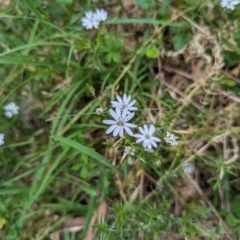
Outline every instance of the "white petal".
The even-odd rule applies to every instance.
[[[134,100],[128,104],[129,107],[133,106],[136,102],[136,100]]]
[[[110,108],[109,112],[112,117],[117,121],[118,119],[118,117],[116,113],[111,109]]]
[[[156,142],[161,142],[161,139],[157,138],[158,137],[151,136],[151,139]]]
[[[137,125],[130,123],[125,123],[124,125],[127,127],[132,128],[136,128],[137,126]]]
[[[124,126],[124,128],[128,135],[133,136],[133,134],[132,130],[128,127]]]
[[[122,113],[122,117],[124,120],[128,112],[128,109],[126,108],[124,108]],[[127,119],[126,117],[126,121],[129,121]],[[129,116],[128,114],[127,118]]]
[[[125,93],[123,96],[123,102],[126,103],[127,103],[127,95]]]
[[[123,137],[124,129],[121,125],[119,128],[119,136],[122,137]]]
[[[125,119],[125,121],[129,121],[130,120],[134,117],[135,113],[133,112],[129,114],[128,114]],[[128,113],[128,109],[126,107],[124,110],[126,109]]]
[[[149,132],[148,127],[145,123],[143,127],[146,135],[147,133],[149,136]]]
[[[144,139],[143,144],[144,148],[145,147],[149,144],[150,144],[150,143],[148,139]]]
[[[141,138],[137,139],[136,143],[139,143],[144,141],[144,138]]]
[[[143,128],[141,127],[139,127],[139,131],[144,135],[146,135],[146,134]]]
[[[152,150],[152,145],[149,143],[147,146],[148,149],[151,150]]]
[[[120,107],[116,107],[116,110],[117,120],[120,116],[121,118],[121,111]]]
[[[103,123],[111,125],[116,124],[116,121],[112,120],[103,120]]]
[[[114,107],[119,106],[119,102],[115,101],[111,101],[112,106]]]
[[[127,104],[128,102],[128,105],[131,99],[131,95],[129,95],[126,100]]]
[[[134,134],[134,137],[137,138],[144,138],[144,136],[140,134]]]
[[[156,129],[154,125],[151,124],[149,128],[149,134],[150,136],[154,134]]]
[[[117,126],[113,132],[113,136],[115,137],[119,134],[120,128],[120,126]]]
[[[151,139],[150,138],[151,145],[156,148],[157,148],[157,146],[156,142]]]
[[[128,107],[128,110],[133,111],[135,111],[139,109],[136,107]]]
[[[123,102],[120,96],[118,94],[116,97],[120,104],[121,103]]]
[[[91,19],[93,15],[93,12],[91,11],[87,11],[86,13],[85,11],[85,16],[89,19]]]
[[[118,126],[117,125],[113,125],[111,126],[106,130],[106,134],[108,134],[115,130]]]

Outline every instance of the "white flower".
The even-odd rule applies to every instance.
[[[166,143],[172,144],[170,145],[177,145],[178,143],[178,139],[175,135],[170,133],[170,132],[167,131],[167,133],[165,137],[164,136],[164,141],[165,139]]]
[[[96,112],[97,115],[101,115],[99,114],[103,113],[103,108],[97,108],[95,112]]]
[[[4,143],[4,134],[2,133],[0,133],[0,145],[3,145]]]
[[[156,166],[159,167],[161,166],[161,161],[159,160],[158,159],[155,163]]]
[[[11,118],[13,115],[17,115],[19,111],[19,107],[14,103],[12,102],[7,104],[3,107],[3,108],[5,112],[6,113],[4,113],[7,118]]]
[[[152,150],[152,146],[153,147],[157,148],[157,146],[156,142],[161,142],[161,140],[153,135],[154,134],[156,129],[154,125],[151,124],[149,127],[146,125],[144,125],[142,129],[142,127],[139,127],[139,130],[141,134],[135,134],[134,137],[137,138],[138,138],[136,142],[138,143],[142,142],[145,149],[146,147],[148,150]]]
[[[110,115],[112,116],[114,120],[104,120],[103,123],[110,125],[112,125],[107,129],[106,134],[113,132],[113,136],[115,137],[118,135],[123,138],[124,130],[126,131],[128,135],[133,136],[133,132],[132,132],[131,128],[135,128],[137,127],[136,125],[131,123],[127,123],[128,121],[134,117],[134,113],[132,113],[128,114],[128,110],[127,108],[125,109],[121,112],[120,108],[118,107],[116,107],[116,111],[115,111],[111,109],[109,111]]]
[[[132,156],[136,155],[135,154],[135,149],[131,148],[133,147],[127,146],[124,148],[124,152],[131,155]]]
[[[239,0],[220,0],[220,3],[222,7],[226,7],[227,9],[234,10],[237,4],[238,5],[240,2]]]
[[[94,14],[94,18],[98,21],[100,22],[101,21],[105,21],[107,18],[107,12],[103,9],[97,9]]]
[[[118,95],[116,97],[118,101],[111,101],[112,105],[112,107],[118,107],[122,110],[127,109],[129,111],[135,111],[139,108],[135,107],[134,106],[135,102],[136,104],[136,100],[131,101],[131,97],[129,94],[129,96],[125,94],[124,94],[122,98]]]
[[[85,27],[87,29],[98,28],[99,24],[100,23],[98,19],[96,19],[95,15],[92,11],[88,11],[85,13],[85,17],[84,17],[81,19],[83,27]]]
[[[195,170],[195,165],[194,167],[193,163],[189,162],[186,162],[182,164],[182,168],[184,172],[189,174],[193,174],[193,173]]]

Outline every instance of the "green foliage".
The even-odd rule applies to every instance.
[[[153,58],[154,59],[158,58],[160,53],[159,50],[155,49],[157,48],[152,46],[150,47],[148,47],[146,51],[146,56],[149,58]]]
[[[184,33],[184,32],[182,33],[177,33],[173,38],[174,50],[177,51],[183,48],[191,39],[188,33]]]
[[[155,5],[155,0],[135,0],[137,4],[138,4],[141,9],[146,10],[147,10]]]
[[[236,86],[236,82],[234,80],[227,78],[222,78],[220,81],[221,84],[227,86],[228,87],[232,87]]]
[[[109,64],[112,63],[120,63],[122,58],[121,53],[122,48],[122,44],[121,39],[118,38],[113,36],[108,36],[106,35],[103,40],[103,42],[100,48],[100,50],[103,54],[103,56],[105,60],[105,62]]]
[[[185,3],[188,5],[195,6],[201,3],[201,0],[184,0],[184,4]]]
[[[136,6],[130,9],[126,3],[121,1],[85,1],[67,0],[47,1],[15,0],[1,2],[0,10],[0,90],[0,133],[5,133],[4,144],[0,146],[0,235],[6,239],[49,239],[51,233],[58,233],[64,224],[65,219],[80,218],[85,219],[84,230],[74,233],[64,232],[66,239],[83,239],[91,219],[102,201],[106,202],[108,210],[103,221],[95,221],[96,239],[147,239],[184,238],[225,239],[225,228],[216,215],[216,210],[232,231],[232,239],[240,238],[240,212],[238,178],[239,116],[239,75],[231,78],[232,70],[238,68],[240,51],[239,40],[240,12],[220,8],[219,3],[193,0],[175,1],[135,0]],[[128,135],[121,139],[106,135],[106,126],[101,122],[109,117],[108,110],[115,95],[129,94],[138,101],[134,120],[137,125],[156,124],[156,135],[163,139],[152,154]],[[98,29],[86,30],[80,24],[85,10],[107,7],[108,18]],[[190,160],[195,163],[196,170],[191,176],[196,185],[204,192],[205,196],[214,207],[209,207],[201,196],[197,195],[195,189],[183,172],[182,164]],[[6,118],[2,106],[12,101],[20,105],[20,114],[10,119]],[[166,131],[173,131],[180,139],[179,146],[171,146],[164,141]],[[135,156],[124,153],[125,146],[130,146],[136,151]],[[96,109],[101,106],[104,112],[97,116]],[[192,40],[191,48],[174,53],[184,48]],[[194,74],[200,74],[200,79],[193,79]],[[223,56],[224,67],[220,65]],[[200,68],[198,62],[204,62]]]
[[[73,0],[57,0],[57,3],[65,5],[70,4],[74,3],[73,2]]]

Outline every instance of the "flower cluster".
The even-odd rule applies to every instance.
[[[3,105],[4,114],[7,118],[11,118],[14,116],[12,115],[17,115],[19,112],[19,106],[18,106],[13,102],[11,102],[9,103],[4,106]],[[0,146],[4,144],[4,139],[5,135],[4,133],[0,133]]]
[[[221,6],[231,10],[234,10],[236,6],[240,3],[240,0],[220,0],[220,2]]]
[[[152,124],[149,125],[145,124],[141,127],[129,122],[134,117],[135,113],[138,109],[135,105],[137,100],[132,99],[131,95],[124,94],[122,97],[118,95],[116,101],[111,101],[112,107],[116,110],[110,109],[109,113],[112,118],[113,119],[103,120],[104,124],[110,125],[106,131],[106,134],[114,133],[113,134],[114,137],[118,136],[123,137],[125,132],[130,136],[136,138],[136,143],[141,143],[146,151],[152,152],[153,148],[157,148],[157,143],[161,142],[161,139],[155,136],[156,129],[154,125]],[[178,141],[177,142],[177,137],[173,134],[167,132],[165,139],[166,143],[170,143],[172,145],[177,145]],[[139,133],[134,134],[132,129],[138,128]],[[124,151],[130,153],[130,149],[126,148]]]
[[[101,9],[97,9],[95,12],[91,11],[89,11],[85,12],[85,16],[81,19],[83,27],[85,27],[87,29],[98,28],[101,21],[105,21],[107,18],[107,12],[105,10]]]
[[[11,118],[13,115],[17,115],[19,112],[19,107],[13,102],[11,102],[7,104],[2,108],[4,109],[4,113],[7,118]]]
[[[178,139],[175,135],[170,133],[170,132],[167,131],[167,133],[165,137],[164,136],[164,141],[165,139],[166,143],[168,143],[174,146],[175,145],[179,144],[178,143],[178,141],[177,143]]]

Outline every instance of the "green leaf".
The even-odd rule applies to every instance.
[[[79,176],[85,180],[87,179],[88,175],[88,168],[85,166],[83,166],[81,170],[79,175],[81,175]]]
[[[56,136],[53,136],[53,139],[71,147],[77,150],[82,153],[84,153],[89,156],[95,159],[101,163],[102,164],[110,168],[116,172],[122,175],[108,160],[98,153],[93,149],[92,149],[70,139],[58,136],[54,135]]]
[[[177,51],[183,48],[191,39],[187,33],[179,33],[173,37],[174,50]]]
[[[150,24],[163,25],[177,27],[182,26],[182,23],[174,23],[170,20],[165,20],[149,19],[151,18],[147,19],[141,18],[142,19],[133,18],[129,18],[125,19],[121,18],[122,19],[110,19],[105,21],[104,24]]]
[[[73,0],[57,0],[56,2],[63,5],[72,4],[73,2]]]
[[[227,215],[226,218],[227,224],[231,227],[233,227],[240,223],[240,220],[237,218],[231,213]]]
[[[137,5],[140,5],[138,6],[144,10],[147,10],[152,7],[154,6],[155,2],[155,0],[135,0]]]
[[[105,58],[107,63],[119,63],[121,59],[121,55],[119,53],[115,52],[110,52],[112,53],[108,53]]]
[[[158,57],[160,53],[161,52],[154,47],[153,46],[149,47],[146,51],[146,56],[149,58],[155,59],[158,58]]]
[[[192,5],[196,6],[196,5],[200,4],[200,0],[184,0],[184,2],[188,5]]]
[[[233,87],[236,86],[236,82],[233,80],[229,78],[224,78],[220,80],[220,83],[223,85],[225,85],[229,87]]]
[[[240,48],[234,45],[224,38],[222,38],[223,43],[232,50],[236,53],[240,55]]]

